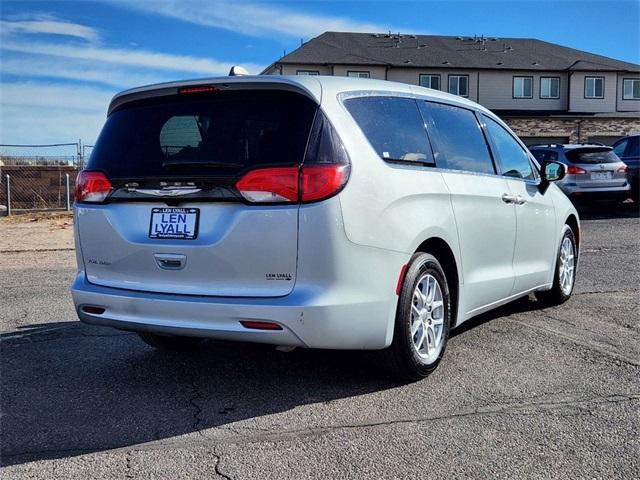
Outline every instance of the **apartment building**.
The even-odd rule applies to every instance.
[[[535,39],[394,34],[326,32],[272,63],[261,73],[280,75],[338,75],[390,80],[429,87],[465,97],[481,104],[500,115],[527,144],[551,142],[557,143],[594,141],[608,144],[625,135],[640,133],[640,65],[629,63]]]

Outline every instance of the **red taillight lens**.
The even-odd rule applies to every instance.
[[[273,322],[259,321],[239,321],[244,327],[249,329],[268,330],[281,330],[284,328],[278,324]]]
[[[567,174],[585,174],[588,172],[584,169],[576,166],[571,165],[567,167]]]
[[[81,171],[76,178],[75,189],[75,201],[80,202],[87,202],[96,203],[103,202],[112,190],[112,185],[108,178],[101,172],[85,171]]]
[[[318,201],[329,197],[338,192],[346,182],[348,178],[349,169],[349,165],[336,165],[330,164],[326,165],[303,166],[301,172],[301,200],[304,202]]]
[[[257,169],[249,172],[236,183],[236,187],[243,197],[251,202],[262,203],[274,203],[294,202],[298,201],[299,183],[298,179],[299,171],[299,167],[285,167],[281,168],[269,168]]]
[[[249,172],[236,183],[236,187],[246,200],[256,203],[275,203],[310,202],[325,199],[337,193],[347,181],[349,173],[349,165],[328,164],[326,165],[316,165],[299,167],[267,168],[254,170]]]
[[[620,166],[617,170],[618,173],[625,173],[625,175],[628,171],[628,166],[626,165]]]

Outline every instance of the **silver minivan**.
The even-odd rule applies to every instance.
[[[116,95],[108,108],[108,117],[87,166],[77,179],[74,210],[78,273],[71,290],[79,318],[87,323],[137,331],[145,342],[160,349],[185,349],[205,338],[268,343],[287,349],[292,347],[383,350],[389,366],[406,378],[419,379],[436,368],[444,352],[450,330],[477,315],[535,291],[548,305],[568,300],[575,282],[580,235],[578,214],[566,196],[551,182],[564,178],[564,165],[552,161],[540,166],[510,129],[491,112],[468,100],[425,88],[383,81],[329,77],[245,76],[162,84],[130,90]]]

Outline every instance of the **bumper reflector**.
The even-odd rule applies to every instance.
[[[259,321],[239,321],[245,328],[251,329],[268,330],[282,330],[282,328],[279,324],[271,322]]]

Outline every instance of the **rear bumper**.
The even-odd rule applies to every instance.
[[[595,187],[588,188],[582,187],[578,184],[568,185],[564,184],[558,185],[568,197],[575,198],[592,198],[596,199],[599,198],[603,199],[612,198],[625,198],[629,193],[630,187],[629,183],[625,183],[624,185],[615,187]]]
[[[88,282],[82,272],[77,275],[71,290],[78,317],[85,323],[132,331],[143,331],[185,336],[204,337],[235,341],[265,343],[276,345],[336,349],[380,349],[387,346],[389,318],[394,315],[397,297],[377,298],[346,298],[340,295],[324,294],[320,295],[298,290],[285,297],[273,298],[228,298],[161,294],[124,290],[95,285]],[[241,325],[240,320],[267,321],[279,324],[283,330],[262,330],[248,329]],[[103,314],[91,314],[83,311],[82,307],[88,305],[106,308]]]

